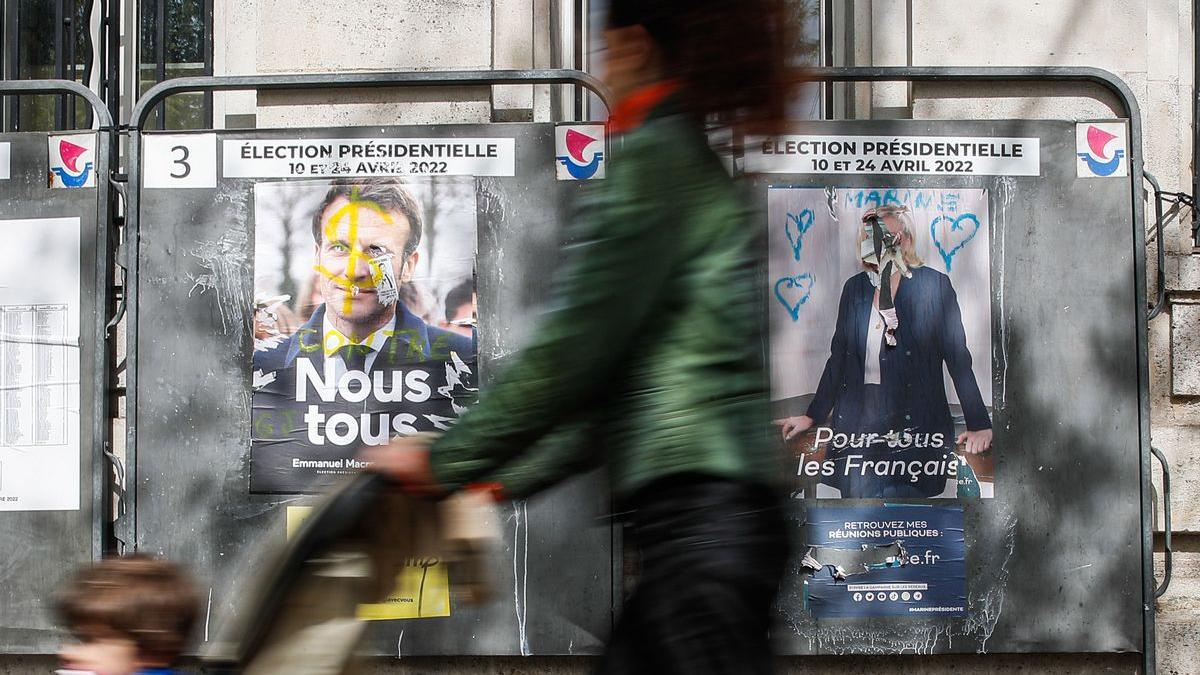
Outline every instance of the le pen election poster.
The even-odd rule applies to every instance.
[[[992,329],[988,195],[985,189],[820,188],[773,186],[768,190],[771,389],[784,439],[800,460],[797,478],[805,498],[947,498],[992,496],[991,406],[992,400]]]

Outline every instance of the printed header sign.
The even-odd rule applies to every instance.
[[[222,174],[226,178],[248,178],[406,176],[515,176],[515,138],[353,138],[349,139],[318,139],[223,140]]]
[[[886,505],[882,507],[814,507],[809,509],[805,530],[807,553],[804,564],[810,575],[805,584],[805,606],[816,618],[838,618],[876,616],[966,616],[965,545],[962,506],[945,507]]]
[[[785,135],[766,138],[746,145],[745,169],[751,173],[826,174],[959,175],[993,175],[1040,176],[1040,147],[1038,138],[917,136],[836,136]]]

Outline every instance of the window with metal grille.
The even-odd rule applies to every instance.
[[[211,75],[213,71],[213,0],[146,0],[139,5],[139,35],[137,89],[139,96],[155,84],[177,77]],[[212,127],[212,96],[209,92],[172,96],[155,110],[147,126],[153,129],[191,129]]]

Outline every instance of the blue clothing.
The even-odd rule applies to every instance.
[[[948,277],[932,268],[916,267],[909,278],[902,279],[894,299],[899,324],[894,347],[888,346],[880,334],[880,385],[863,383],[869,322],[874,319],[873,298],[876,290],[865,271],[852,277],[844,284],[830,355],[807,413],[816,423],[857,439],[850,447],[827,447],[826,459],[833,462],[837,470],[822,482],[841,490],[842,497],[928,497],[943,493],[947,479],[954,478],[959,463],[953,452],[955,442],[954,425],[945,391],[943,363],[954,384],[969,431],[992,427],[975,378],[956,295]],[[928,467],[915,475],[878,474],[861,467],[896,460]],[[902,444],[882,439],[889,434],[916,440]],[[878,434],[878,441],[862,442],[865,434]]]
[[[465,359],[476,352],[472,340],[455,332],[431,326],[401,304],[397,304],[397,318],[394,334],[388,338],[372,366],[371,371],[417,361],[446,360],[453,351]],[[253,353],[253,368],[266,373],[291,367],[300,354],[313,361],[319,370],[324,364],[324,352],[322,348],[325,305],[316,309],[308,321],[285,341],[268,350]]]
[[[967,430],[991,429],[990,419],[972,370],[972,356],[968,350],[957,298],[948,276],[927,267],[915,267],[910,278],[902,279],[894,299],[899,323],[896,347],[882,346],[880,350],[881,387],[890,407],[888,423],[896,430],[912,429],[920,433],[953,433],[953,422],[945,393],[943,367],[945,363],[961,403]],[[827,422],[834,430],[848,432],[872,431],[862,427],[869,414],[864,410],[865,390],[864,367],[868,329],[872,318],[874,287],[865,271],[850,278],[843,287],[831,352],[807,414],[818,425]]]
[[[363,358],[356,366],[346,360],[347,372],[326,382],[324,339],[324,307],[320,307],[298,331],[273,348],[253,354],[255,386],[252,401],[252,438],[250,464],[250,490],[256,493],[291,493],[317,491],[361,467],[352,461],[361,445],[382,445],[391,435],[446,430],[457,416],[457,410],[474,398],[476,375],[474,341],[455,332],[432,327],[400,305],[393,331],[383,342],[367,369]]]

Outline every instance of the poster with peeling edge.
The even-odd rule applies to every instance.
[[[855,188],[818,188],[771,185],[767,196],[769,243],[768,283],[772,398],[784,443],[797,458],[795,495],[810,498],[926,498],[993,497],[995,448],[991,444],[992,366],[992,322],[989,201],[987,189]],[[892,245],[894,315],[890,319],[879,311],[878,263],[868,262],[875,235],[865,218],[876,214]]]
[[[966,616],[965,545],[963,510],[961,506],[886,505],[869,507],[810,507],[803,530],[807,549],[802,564],[805,575],[803,601],[805,609],[818,618]]]
[[[475,179],[467,177],[395,178],[384,177],[312,182],[262,182],[255,184],[255,276],[252,423],[249,490],[253,493],[300,493],[320,491],[342,476],[366,468],[356,457],[361,446],[385,444],[391,436],[447,429],[476,394],[476,300],[474,273],[476,246]]]
[[[80,502],[80,218],[0,220],[0,230],[10,250],[20,254],[7,256],[0,273],[0,374],[2,380],[0,430],[0,511],[79,510]]]
[[[448,571],[448,565],[435,557],[408,558],[397,576],[395,589],[379,603],[360,604],[356,611],[357,619],[367,621],[438,618],[451,616],[451,596]],[[286,537],[290,539],[314,510],[312,506],[287,506],[285,523]]]

